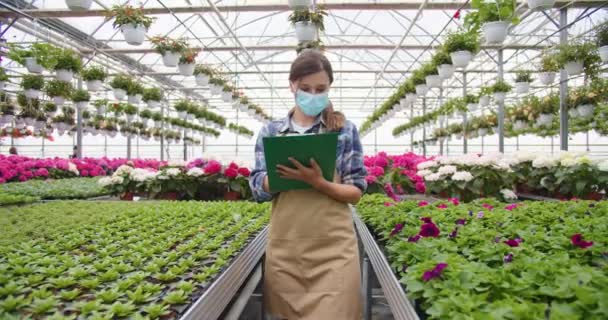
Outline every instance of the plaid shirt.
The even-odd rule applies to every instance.
[[[358,132],[356,127],[351,121],[346,121],[344,126],[339,132],[337,150],[336,169],[338,174],[341,178],[342,184],[348,184],[356,186],[363,192],[367,189],[367,184],[365,178],[367,174],[363,162],[363,151]],[[255,200],[259,202],[270,201],[276,194],[263,191],[263,182],[266,175],[266,166],[264,153],[263,138],[283,134],[296,133],[291,126],[291,121],[292,112],[286,118],[279,120],[272,121],[264,126],[261,130],[258,136],[255,148],[255,167],[251,174],[249,183]],[[311,128],[304,133],[321,133],[326,130],[325,124],[321,117],[317,117]]]

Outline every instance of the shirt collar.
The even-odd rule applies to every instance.
[[[290,110],[287,117],[283,119],[283,121],[280,128],[279,129],[279,133],[287,133],[291,131],[294,131],[291,125],[291,118],[292,118],[295,111],[295,107],[294,109]],[[323,118],[322,114],[321,114],[316,117],[314,123],[313,121],[312,127],[318,126],[320,122],[323,126],[327,126]]]

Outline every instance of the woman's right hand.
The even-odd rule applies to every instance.
[[[267,175],[264,177],[263,186],[264,191],[269,193],[270,191],[269,186],[268,177]]]

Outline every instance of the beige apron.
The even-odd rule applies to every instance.
[[[270,314],[280,319],[299,320],[360,320],[362,313],[361,281],[358,245],[350,210],[347,204],[335,200],[315,190],[295,190],[280,193],[273,201],[265,264],[264,287],[264,300]]]

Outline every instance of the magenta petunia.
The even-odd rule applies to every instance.
[[[519,239],[510,239],[503,242],[511,247],[518,247],[521,242],[521,240]]]
[[[376,182],[377,181],[377,177],[376,177],[372,175],[368,175],[365,177],[365,181],[366,179],[367,184],[371,184]]]
[[[390,202],[384,202],[384,206],[386,207],[390,207],[395,205],[394,203]]]
[[[430,204],[429,203],[428,201],[421,201],[419,202],[418,203],[418,207],[424,207]]]
[[[420,235],[414,235],[416,236],[412,236],[408,238],[408,242],[413,242],[415,243],[419,241],[421,237]]]
[[[426,192],[426,187],[424,183],[425,182],[419,181],[418,180],[415,184],[415,191],[418,193],[422,193],[422,194]]]
[[[511,263],[513,260],[513,254],[511,253],[508,254],[503,257],[503,262],[506,263]]]
[[[574,246],[584,249],[592,246],[593,245],[593,241],[584,241],[583,238],[582,234],[575,234],[571,237],[571,241]]]
[[[441,275],[444,269],[448,267],[447,263],[439,263],[433,268],[434,269],[429,271],[425,271],[422,278],[425,282],[432,280],[432,279],[441,277]]]
[[[426,223],[421,226],[419,234],[423,237],[438,237],[440,233],[440,231],[438,227],[433,223]]]
[[[505,208],[505,210],[511,211],[517,208],[518,206],[518,204],[514,204],[516,203],[508,205]]]
[[[404,226],[404,225],[400,223],[396,225],[395,226],[391,232],[389,236],[389,237],[393,237],[394,236],[400,232],[401,232]]]
[[[456,228],[449,234],[449,238],[454,238],[456,237],[458,233],[458,229]]]
[[[449,207],[445,204],[441,204],[436,207],[440,209],[445,209]]]
[[[458,198],[449,198],[448,201],[452,202],[453,205],[458,206],[460,203]]]
[[[464,225],[466,224],[466,220],[461,218],[462,219],[458,219],[456,222],[457,225]]]
[[[484,204],[481,206],[491,211],[491,209],[492,211],[494,207],[492,205],[486,204]]]

